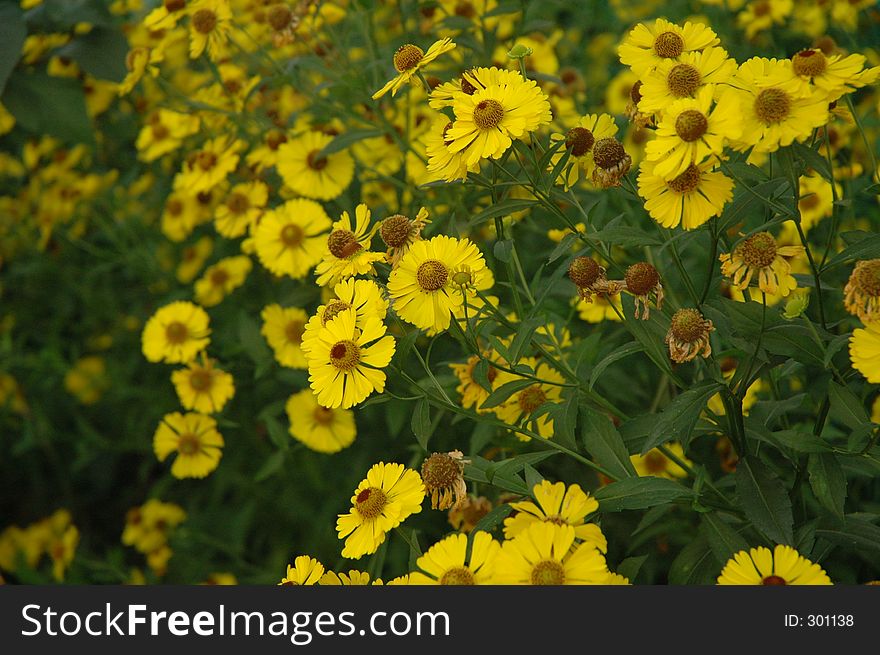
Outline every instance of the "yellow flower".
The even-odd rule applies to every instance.
[[[456,94],[461,93],[471,95],[477,90],[486,88],[493,85],[511,85],[522,81],[521,72],[493,67],[477,67],[463,73],[460,77],[439,85],[430,92],[429,99],[429,105],[432,109],[439,110],[445,107],[453,107]]]
[[[564,141],[564,146],[554,153],[548,166],[548,170],[552,171],[564,155],[565,150],[569,153],[569,159],[556,182],[562,183],[566,191],[577,182],[582,170],[586,179],[591,179],[595,165],[593,157],[595,144],[598,140],[614,136],[617,132],[617,127],[612,116],[605,114],[592,114],[581,117],[577,124],[564,135],[551,134],[551,141]]]
[[[180,258],[180,262],[175,273],[177,281],[183,284],[187,284],[192,281],[201,269],[207,259],[213,251],[213,241],[211,237],[205,236],[200,238],[191,246],[186,247],[182,252]]]
[[[261,218],[254,231],[254,242],[256,253],[263,266],[276,275],[287,275],[294,278],[304,278],[311,268],[321,261],[324,239],[331,222],[322,206],[313,200],[295,199],[266,212]]]
[[[349,278],[336,284],[333,290],[335,297],[331,299],[325,304],[319,306],[315,313],[308,321],[302,334],[302,346],[303,352],[308,352],[310,345],[319,334],[327,322],[343,311],[354,308],[356,315],[356,327],[360,328],[368,319],[373,318],[384,321],[388,307],[388,302],[379,286],[371,280]]]
[[[271,347],[278,363],[285,367],[304,369],[309,366],[302,348],[304,331],[307,318],[306,312],[298,307],[284,308],[277,304],[270,304],[263,309],[261,315],[263,322],[261,332]]]
[[[81,403],[88,405],[96,403],[110,384],[106,374],[106,365],[104,359],[99,356],[87,356],[79,359],[64,377],[64,385],[66,390],[77,398]]]
[[[661,176],[655,173],[655,162],[645,161],[640,166],[638,180],[639,195],[645,199],[645,209],[656,222],[664,227],[671,228],[681,225],[684,230],[691,230],[697,228],[714,216],[719,216],[727,202],[733,198],[733,181],[722,173],[713,169],[714,164],[711,160],[698,165],[690,165],[679,175],[667,181]]]
[[[278,584],[278,586],[288,586],[315,585],[320,581],[324,573],[324,566],[316,560],[306,555],[296,557],[293,566],[288,565],[286,575]]]
[[[869,383],[875,384],[880,383],[880,321],[875,321],[866,324],[863,329],[855,329],[849,343],[849,351],[853,368],[862,373]]]
[[[194,294],[196,301],[207,308],[218,304],[228,295],[244,283],[252,267],[251,258],[245,255],[240,255],[224,258],[208,268],[200,279],[195,283]]]
[[[305,197],[320,200],[331,200],[339,196],[349,185],[353,177],[354,169],[354,161],[346,149],[324,155],[319,154],[332,141],[334,137],[315,130],[311,130],[292,140],[287,141],[278,147],[276,167],[285,184],[296,193]]]
[[[496,584],[537,585],[575,585],[604,584],[609,575],[604,557],[594,545],[586,542],[575,545],[575,529],[569,525],[559,525],[547,522],[535,522],[513,538],[504,542],[497,562],[495,580]]]
[[[392,267],[396,267],[399,261],[409,250],[412,244],[416,241],[422,240],[421,231],[430,222],[428,209],[421,207],[414,220],[400,214],[392,215],[382,221],[379,226],[379,232],[380,236],[387,246],[386,257]]]
[[[448,134],[453,125],[444,114],[441,118],[435,119],[430,130],[428,130],[423,138],[427,159],[427,169],[432,180],[443,180],[449,182],[466,178],[469,172],[479,172],[479,161],[468,165],[467,158],[470,149],[466,148],[461,151],[454,152],[448,147],[452,144],[452,140],[448,138]]]
[[[795,141],[801,141],[809,137],[815,129],[825,124],[828,119],[828,104],[823,94],[810,88],[805,95],[801,82],[795,74],[790,60],[779,60],[754,57],[741,64],[731,80],[732,92],[740,103],[740,114],[742,121],[742,133],[740,139],[733,143],[734,148],[742,151],[753,145],[753,152],[772,152]]]
[[[205,414],[210,414],[220,412],[229,400],[233,397],[235,390],[233,377],[229,373],[214,367],[215,361],[204,357],[202,363],[190,362],[186,368],[178,370],[172,373],[171,379],[183,408]]]
[[[349,570],[348,573],[338,573],[331,571],[326,572],[321,578],[319,582],[320,585],[344,586],[365,586],[370,585],[370,574],[356,570]],[[381,580],[376,580],[373,584],[381,584]]]
[[[124,545],[132,546],[144,554],[152,552],[162,547],[167,541],[169,532],[176,527],[186,519],[186,512],[179,506],[173,503],[165,503],[155,499],[150,499],[141,506],[130,509],[126,515],[126,523],[122,535],[121,540]]]
[[[227,51],[227,43],[232,28],[233,20],[232,12],[227,0],[196,0],[189,9],[190,21],[190,46],[189,53],[191,58],[195,59],[207,50],[208,55],[212,61],[218,61],[224,58]]]
[[[772,552],[766,547],[751,548],[748,552],[744,550],[737,553],[727,562],[716,582],[720,585],[831,585],[831,580],[820,566],[806,559],[790,546],[776,545]]]
[[[226,196],[223,202],[218,205],[214,218],[214,226],[218,233],[227,238],[237,238],[243,236],[258,220],[262,214],[268,199],[268,187],[261,180],[234,185]]]
[[[52,561],[53,567],[53,578],[58,582],[63,581],[65,572],[67,568],[73,560],[80,536],[79,530],[74,526],[70,524],[61,535],[48,544],[47,551]]]
[[[423,68],[441,55],[455,48],[456,44],[448,38],[434,42],[426,53],[418,46],[411,44],[406,44],[399,47],[393,57],[393,62],[397,75],[388,82],[380,89],[372,95],[372,99],[378,99],[390,91],[394,97],[398,90]]]
[[[827,56],[819,48],[809,48],[801,51],[791,58],[794,72],[805,84],[814,86],[822,92],[829,103],[836,101],[843,95],[868,85],[874,84],[880,75],[880,67],[864,68],[866,57],[860,54],[852,54],[845,57],[839,53]]]
[[[216,421],[209,416],[197,413],[182,414],[177,412],[165,415],[155,433],[153,444],[155,455],[162,462],[173,453],[177,454],[171,468],[172,475],[177,478],[203,478],[216,469],[222,456],[223,438],[216,429]]]
[[[573,527],[576,539],[592,544],[603,553],[607,550],[607,542],[598,525],[585,522],[585,517],[598,510],[599,504],[593,497],[583,491],[579,485],[575,484],[568,486],[561,482],[554,483],[544,480],[532,488],[535,502],[527,501],[511,503],[515,513],[504,520],[504,535],[506,539],[514,538],[526,530],[532,525],[539,522],[561,525],[565,524]]]
[[[331,232],[327,238],[322,257],[316,268],[317,282],[319,286],[333,286],[344,279],[356,276],[375,273],[374,264],[385,259],[384,253],[371,252],[369,248],[374,232],[370,227],[371,212],[365,204],[361,203],[356,207],[354,222],[350,217],[348,212],[344,211],[339,220],[333,223]]]
[[[386,328],[382,322],[374,318],[366,320],[361,328],[356,327],[356,314],[354,308],[342,312],[328,322],[311,345],[307,354],[309,366],[309,381],[318,401],[322,406],[332,409],[339,407],[348,408],[362,401],[375,391],[384,392],[386,376],[382,369],[388,365],[395,350],[394,338],[385,334]]]
[[[220,136],[206,142],[201,149],[190,154],[187,158],[181,171],[174,179],[174,190],[184,190],[189,194],[196,194],[208,191],[225,181],[227,175],[236,169],[240,158],[238,152],[245,146],[243,141],[226,136]]]
[[[679,479],[687,476],[687,472],[658,449],[654,448],[644,455],[630,455],[631,462],[639,476],[651,476],[672,479]],[[685,456],[682,446],[674,441],[665,445],[670,451],[686,464],[690,465],[690,461]]]
[[[762,292],[771,295],[779,294],[784,297],[797,287],[797,282],[791,274],[791,266],[785,257],[793,257],[804,252],[803,246],[780,246],[770,232],[758,232],[741,241],[734,249],[732,253],[723,253],[719,256],[722,274],[729,278],[734,287],[742,291],[748,288],[753,277],[757,274],[759,287]]]
[[[336,453],[352,444],[356,435],[356,426],[353,411],[343,409],[329,409],[320,405],[315,396],[308,388],[290,396],[285,406],[290,425],[289,431],[292,436],[314,451],[325,453]]]
[[[802,229],[806,233],[824,218],[830,216],[833,211],[833,201],[834,195],[831,184],[820,175],[816,174],[802,175],[799,180],[799,197],[798,208],[800,212]],[[842,196],[840,185],[835,182],[838,196]]]
[[[635,74],[640,76],[652,70],[666,61],[680,61],[683,54],[702,50],[719,44],[719,40],[712,29],[701,23],[686,22],[682,27],[659,17],[651,24],[638,23],[630,32],[618,48],[618,53],[621,63],[630,67]]]
[[[492,279],[481,253],[470,240],[438,235],[427,241],[416,241],[389,276],[388,289],[395,310],[402,319],[422,329],[440,331],[448,328],[454,311],[466,302],[471,303],[478,290],[482,291],[491,286]]]
[[[845,307],[850,313],[859,317],[863,322],[868,323],[880,319],[880,259],[871,259],[857,262],[844,290],[845,295],[844,302]]]
[[[417,559],[416,566],[422,570],[409,573],[409,585],[470,585],[493,584],[496,562],[501,550],[500,544],[487,532],[481,531],[475,534],[470,548],[468,548],[468,537],[464,534],[453,534],[436,543]]]
[[[419,473],[400,464],[381,462],[373,465],[356,489],[351,499],[352,508],[348,513],[339,515],[336,526],[339,538],[345,540],[342,556],[353,559],[375,552],[385,539],[386,533],[398,526],[410,515],[420,512],[425,493]]]
[[[533,368],[536,377],[556,384],[537,382],[513,394],[500,405],[494,408],[497,415],[502,421],[511,424],[524,424],[545,438],[552,438],[554,433],[553,427],[554,423],[548,414],[544,413],[533,420],[532,416],[544,403],[554,403],[560,401],[563,378],[557,371],[545,363],[533,358],[523,358],[517,363]],[[528,441],[529,437],[516,433],[519,440]]]
[[[516,379],[513,375],[500,370],[490,364],[486,368],[486,379],[489,383],[491,391],[483,387],[474,377],[475,368],[482,358],[491,361],[490,352],[485,352],[483,358],[473,354],[465,363],[451,363],[450,367],[460,382],[455,390],[460,394],[462,407],[467,408],[473,407],[479,413],[488,413],[493,412],[495,408],[487,409],[482,409],[481,405],[488,397],[491,392],[498,388],[504,383]]]
[[[194,359],[196,355],[207,347],[210,341],[209,317],[201,307],[187,301],[176,301],[162,307],[146,322],[142,335],[142,350],[148,361],[155,362],[163,361],[167,363],[185,363]]]
[[[752,0],[745,9],[737,15],[737,22],[738,26],[745,29],[746,36],[750,39],[760,32],[767,30],[774,24],[782,24],[792,12],[794,5],[793,0]]]
[[[201,221],[203,212],[196,194],[191,194],[183,190],[172,192],[166,199],[161,220],[161,232],[170,240],[176,242],[182,241],[191,234],[194,229]]]
[[[472,94],[461,93],[456,96],[454,102],[455,121],[443,138],[451,143],[447,146],[453,154],[468,149],[464,162],[468,166],[476,165],[483,158],[500,158],[511,145],[513,139],[522,139],[551,120],[551,110],[546,96],[534,80],[523,80],[520,76],[515,84],[496,84],[477,90]]]
[[[620,296],[616,295],[609,297],[604,294],[598,294],[589,302],[583,299],[579,299],[576,306],[578,311],[579,318],[589,323],[599,323],[606,320],[615,321],[621,321],[621,316],[623,311]]]
[[[190,115],[165,109],[159,107],[148,119],[137,137],[136,144],[139,159],[145,162],[151,162],[178,149],[186,137],[196,134],[199,130],[200,122],[198,116]]]
[[[646,114],[662,114],[675,101],[684,98],[695,98],[704,86],[726,84],[736,70],[736,62],[728,56],[727,51],[720,47],[710,47],[701,51],[685,53],[678,60],[668,59],[663,61],[651,72],[644,76],[639,91],[641,97],[638,103],[638,110]],[[716,92],[722,87],[715,87]]]
[[[713,107],[714,86],[708,85],[698,91],[695,98],[685,98],[672,103],[664,112],[655,132],[655,137],[646,144],[646,159],[655,163],[653,172],[666,180],[672,180],[683,174],[692,166],[697,166],[708,160],[712,161],[721,155],[726,141],[740,137],[739,105],[735,97],[729,92],[723,93]]]

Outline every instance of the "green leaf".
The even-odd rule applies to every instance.
[[[636,340],[640,343],[648,357],[663,371],[669,374],[673,373],[668,353],[664,341],[668,326],[668,320],[664,318],[664,325],[659,322],[662,315],[658,312],[653,312],[649,320],[636,320],[633,315],[633,299],[627,295],[621,298],[626,319],[625,326]]]
[[[15,67],[21,56],[23,44],[27,35],[27,31],[22,12],[17,2],[5,2],[0,5],[0,94],[2,94],[9,76]]]
[[[767,465],[752,456],[746,456],[739,461],[735,474],[736,486],[740,501],[748,519],[773,542],[790,545],[793,541],[793,520],[791,500],[783,483]]]
[[[585,416],[585,423],[582,431],[584,447],[596,462],[620,479],[633,477],[637,475],[631,461],[628,451],[620,434],[608,417],[599,414],[585,407],[580,408]]]
[[[91,121],[87,113],[84,92],[79,79],[51,77],[41,72],[24,72],[16,69],[9,78],[1,101],[22,127],[35,134],[48,134],[68,143],[76,142],[92,144],[94,139]]]
[[[263,371],[272,358],[272,354],[261,333],[256,321],[245,311],[241,311],[238,317],[237,333],[239,342],[245,352],[253,361],[258,371]]]
[[[718,512],[713,511],[701,514],[701,529],[718,561],[723,563],[736,553],[749,548],[749,544],[738,532],[722,519]]]
[[[475,526],[473,532],[480,531],[484,531],[491,532],[508,516],[514,511],[510,504],[506,503],[495,507],[482,518]]]
[[[490,365],[488,359],[480,359],[475,365],[472,374],[473,380],[479,384],[482,388],[491,393],[492,389],[492,384],[489,378]]]
[[[778,444],[800,453],[816,453],[829,452],[831,447],[820,438],[810,432],[803,430],[793,430],[783,430],[770,433],[769,437]]]
[[[548,263],[552,263],[561,257],[571,252],[573,243],[578,239],[578,235],[573,232],[569,232],[564,236],[551,253],[548,259]]]
[[[675,500],[694,495],[691,490],[671,480],[655,477],[630,477],[609,484],[597,490],[594,495],[600,504],[600,512],[610,512],[643,509],[669,503]]]
[[[644,562],[648,559],[648,555],[642,555],[640,556],[628,557],[619,564],[616,568],[616,573],[625,577],[632,582],[637,576]]]
[[[509,262],[513,248],[513,243],[512,239],[504,239],[496,242],[493,248],[493,254],[496,259],[502,262]]]
[[[108,4],[102,0],[43,0],[42,3],[27,13],[26,17],[29,24],[33,23],[44,25],[53,30],[64,31],[80,23],[88,23],[94,26],[108,27],[114,24],[114,18],[108,8]]]
[[[847,548],[856,552],[867,551],[873,554],[880,554],[880,527],[847,514],[842,526],[820,528],[816,530],[816,537],[825,539],[837,545]]]
[[[872,424],[862,403],[856,395],[847,388],[833,381],[829,381],[828,391],[832,416],[840,421],[853,430],[860,430]]]
[[[620,226],[606,227],[589,235],[592,240],[597,240],[603,243],[618,245],[624,247],[660,246],[663,243],[656,237],[638,228],[620,225]]]
[[[713,381],[705,381],[682,393],[675,397],[669,404],[656,418],[656,422],[641,450],[643,455],[655,447],[671,440],[679,440],[684,447],[688,445],[695,426],[701,414],[712,396],[724,389],[724,385]]]
[[[871,259],[880,257],[880,234],[874,232],[856,231],[842,233],[841,236],[849,245],[843,250],[830,259],[823,268],[822,273],[842,264],[852,261],[866,259]]]
[[[641,344],[634,342],[629,342],[623,344],[607,355],[599,362],[592,369],[589,381],[589,388],[592,389],[607,367],[616,362],[638,352],[643,352],[644,348]]]
[[[794,142],[792,145],[795,154],[809,167],[813,169],[821,175],[825,180],[831,180],[831,174],[829,169],[828,162],[817,150],[819,146],[818,144],[815,149],[799,142]]]
[[[417,401],[415,409],[412,416],[411,423],[412,431],[423,450],[427,451],[427,443],[433,431],[433,427],[430,416],[430,406],[427,399],[423,398]]]
[[[366,129],[364,130],[354,130],[342,133],[333,138],[320,152],[318,156],[323,157],[339,152],[364,139],[377,137],[384,134],[383,130],[375,129]]]
[[[767,352],[792,358],[803,364],[818,366],[824,366],[824,353],[822,349],[816,342],[810,330],[804,326],[788,324],[769,328],[765,331],[762,343]]]
[[[291,437],[289,433],[275,416],[265,416],[264,421],[269,437],[273,444],[278,448],[282,450],[286,450],[290,447]]]
[[[493,218],[507,216],[515,212],[526,210],[538,203],[538,200],[509,198],[492,204],[472,217],[469,224],[472,226],[478,225]]]
[[[705,537],[700,535],[696,538],[691,540],[682,550],[672,563],[669,570],[669,583],[676,585],[700,585],[713,584],[721,571],[721,564],[716,558]]]
[[[807,468],[810,486],[820,504],[842,520],[844,516],[844,504],[847,493],[847,481],[841,465],[833,453],[814,453],[809,456]]]
[[[502,385],[488,396],[481,406],[482,409],[489,409],[498,405],[506,401],[513,394],[534,384],[534,381],[530,379],[521,379],[508,382]]]
[[[269,456],[264,462],[260,469],[254,474],[254,482],[261,482],[274,475],[281,470],[285,460],[286,452],[283,450],[278,450]]]
[[[545,323],[545,318],[536,316],[525,320],[517,326],[517,330],[510,345],[509,350],[510,362],[514,363],[518,362],[521,357],[522,353],[531,340],[536,330]]]

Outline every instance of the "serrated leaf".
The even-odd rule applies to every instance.
[[[847,514],[842,526],[828,527],[823,526],[816,530],[816,537],[826,539],[835,544],[849,549],[856,552],[867,551],[873,554],[880,554],[880,527]]]
[[[674,481],[657,477],[630,477],[609,484],[597,490],[594,495],[600,505],[600,512],[610,512],[643,509],[669,503],[675,500],[694,495],[691,490]]]
[[[656,422],[641,450],[642,456],[658,445],[677,439],[685,448],[689,443],[696,423],[711,397],[725,389],[724,385],[713,381],[705,381],[676,396],[656,418]]]
[[[833,381],[829,381],[828,393],[831,407],[832,416],[840,421],[853,430],[860,430],[872,424],[862,403],[856,395],[847,388]]]
[[[844,505],[847,492],[847,481],[841,465],[833,453],[814,453],[809,456],[807,468],[810,486],[821,505],[841,519],[844,517]]]
[[[747,518],[767,537],[773,542],[790,545],[793,541],[793,520],[791,500],[783,483],[767,465],[752,456],[746,456],[739,461],[735,475],[737,492]]]
[[[589,388],[592,389],[597,381],[605,370],[612,364],[633,354],[645,351],[641,343],[631,342],[623,344],[615,349],[596,364],[592,369],[589,381]]]
[[[585,418],[583,430],[583,438],[584,448],[596,462],[620,479],[633,477],[637,475],[622,437],[609,418],[599,414],[587,408],[582,408]]]

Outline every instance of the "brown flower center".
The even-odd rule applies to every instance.
[[[387,495],[380,489],[373,486],[363,490],[357,495],[355,505],[356,509],[361,516],[367,519],[374,519],[381,515],[388,502]]]
[[[282,228],[280,236],[281,241],[286,247],[291,248],[299,247],[302,243],[305,235],[303,230],[299,225],[288,223]]]
[[[166,339],[171,344],[181,344],[185,342],[189,335],[189,331],[186,325],[179,321],[173,321],[166,326]]]
[[[191,21],[194,29],[198,32],[206,35],[212,32],[216,26],[218,18],[214,11],[210,9],[200,9],[195,12],[192,15]]]
[[[689,109],[680,113],[675,123],[675,128],[678,135],[686,142],[692,142],[697,140],[705,134],[708,128],[708,121],[705,115],[698,110]]]
[[[472,95],[476,92],[477,88],[470,82],[467,79],[463,74],[460,80],[460,84],[462,92],[468,95]]]
[[[670,92],[675,97],[680,98],[693,96],[699,87],[701,80],[701,75],[698,69],[691,65],[685,63],[675,64],[669,72],[667,78],[667,85]]]
[[[483,130],[487,130],[495,128],[502,120],[504,116],[504,108],[497,100],[491,99],[483,99],[474,107],[473,116],[473,120],[477,127]]]
[[[671,180],[666,182],[668,187],[677,193],[684,194],[694,191],[699,185],[701,180],[701,174],[699,168],[695,165],[691,163],[686,170]]]
[[[565,582],[565,572],[562,564],[554,560],[545,560],[536,564],[532,570],[530,578],[531,584],[536,585],[563,585]]]
[[[784,578],[774,575],[765,577],[762,581],[762,585],[778,586],[779,585],[788,585]]]
[[[285,134],[277,131],[273,131],[266,137],[266,142],[271,151],[276,151],[282,144],[287,142],[287,138]]]
[[[462,469],[460,463],[456,459],[445,453],[434,453],[424,460],[421,469],[421,475],[426,488],[430,492],[436,489],[442,489],[453,486],[460,475]]]
[[[530,414],[547,401],[547,396],[542,388],[537,384],[523,390],[518,397],[518,404],[523,414]]]
[[[817,49],[807,49],[798,53],[792,58],[793,68],[798,75],[809,77],[813,77],[821,74],[826,70],[827,64],[826,58],[822,51]]]
[[[173,13],[181,10],[186,7],[186,0],[164,0],[164,7],[169,13]]]
[[[640,101],[642,97],[641,90],[642,84],[643,84],[641,80],[637,80],[632,86],[629,91],[629,97],[633,104],[637,105]]]
[[[469,568],[465,567],[456,567],[445,572],[438,582],[442,585],[465,586],[475,584],[475,579]]]
[[[308,153],[306,160],[306,162],[309,168],[316,171],[321,171],[327,166],[328,162],[327,158],[319,155],[319,150],[313,150]]]
[[[313,418],[318,424],[326,426],[332,424],[334,415],[333,410],[321,406],[317,406],[313,412]]]
[[[212,385],[213,377],[210,372],[204,369],[198,369],[191,372],[189,379],[190,385],[192,389],[198,392],[208,390]]]
[[[589,152],[595,143],[595,138],[593,134],[589,129],[581,127],[575,127],[568,131],[565,138],[565,148],[571,151],[572,156],[577,157],[581,157]]]
[[[176,198],[172,198],[167,201],[165,208],[168,213],[172,216],[178,217],[182,213],[183,209],[183,203],[180,199]]]
[[[594,146],[594,160],[596,164],[602,168],[609,169],[613,168],[624,160],[626,156],[626,152],[622,144],[616,139],[612,137],[607,137],[597,141]]]
[[[757,268],[763,268],[771,265],[777,257],[777,245],[775,240],[769,232],[759,232],[747,238],[738,247],[739,253],[744,262],[749,266]]]
[[[277,4],[269,8],[267,15],[267,21],[274,31],[282,31],[290,25],[293,15],[289,7],[285,4]]]
[[[672,31],[668,31],[662,33],[656,37],[653,47],[655,52],[659,57],[666,58],[676,58],[682,54],[684,47],[684,41],[680,35]]]
[[[179,435],[178,450],[181,455],[194,455],[199,451],[201,446],[199,438],[195,435],[190,433]]]
[[[769,88],[761,91],[756,98],[754,102],[754,109],[757,116],[761,121],[768,125],[781,122],[788,116],[791,110],[791,98],[784,90],[776,88]]]
[[[411,223],[409,218],[400,214],[396,214],[385,219],[381,223],[379,231],[381,237],[388,247],[399,248],[405,244],[409,236],[411,227]]]
[[[636,296],[646,296],[657,287],[660,281],[660,277],[656,268],[646,261],[629,266],[625,273],[625,280],[628,290]]]
[[[597,262],[590,257],[585,256],[581,256],[574,259],[569,266],[568,275],[571,280],[580,288],[588,288],[596,282],[601,273],[601,268]]]
[[[355,234],[349,230],[341,229],[332,231],[328,238],[328,247],[331,253],[336,257],[340,259],[344,259],[351,256],[360,250],[362,247],[358,242]]]
[[[770,14],[772,9],[771,4],[768,0],[759,0],[753,5],[753,9],[755,17],[762,17]]]
[[[163,140],[169,136],[170,132],[167,126],[159,122],[156,122],[151,127],[151,131],[154,138],[159,141]]]
[[[666,459],[660,452],[654,451],[650,451],[644,458],[644,464],[647,471],[651,473],[659,473],[665,470],[666,466]]]
[[[229,273],[226,269],[222,268],[217,268],[211,272],[210,277],[210,281],[213,287],[221,287],[226,284],[230,277]]]
[[[322,314],[321,319],[322,325],[325,325],[331,320],[344,311],[352,308],[352,305],[342,300],[335,299],[328,302]]]
[[[244,214],[250,207],[250,201],[246,195],[238,192],[234,192],[227,198],[226,205],[227,207],[232,214],[239,215]]]
[[[331,347],[330,354],[330,363],[339,370],[344,372],[348,372],[356,368],[360,361],[360,348],[357,344],[350,340],[344,340],[336,343]]]
[[[673,316],[671,320],[670,329],[673,335],[678,341],[686,343],[693,343],[699,340],[704,334],[706,330],[705,324],[705,320],[702,315],[698,310],[691,308],[685,308],[677,311]]]
[[[424,55],[424,53],[422,49],[412,44],[405,44],[398,49],[393,56],[393,62],[396,70],[400,73],[413,69],[420,63]]]
[[[418,267],[416,275],[417,281],[422,290],[428,292],[433,292],[443,288],[447,284],[449,277],[449,270],[443,263],[438,260],[431,259],[424,262]]]
[[[217,164],[217,156],[213,152],[207,151],[201,151],[196,155],[195,164],[205,171],[211,170]]]
[[[298,320],[291,320],[286,324],[284,329],[285,337],[290,344],[298,345],[302,343],[302,338],[304,331],[304,325],[302,321]]]
[[[880,296],[880,259],[860,261],[853,273],[852,278],[857,291],[867,296],[876,297]]]

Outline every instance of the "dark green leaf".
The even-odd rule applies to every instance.
[[[658,238],[638,228],[627,226],[616,226],[612,227],[606,227],[594,233],[589,234],[590,238],[605,243],[628,247],[657,246],[663,244]]]
[[[527,319],[517,326],[517,330],[509,348],[510,362],[518,362],[521,357],[522,353],[531,340],[536,330],[545,323],[545,318],[536,316]]]
[[[117,29],[111,29],[96,27],[86,34],[77,37],[71,42],[57,51],[58,56],[66,57],[73,60],[87,73],[96,78],[119,82],[125,78],[127,72],[125,62],[129,45],[124,35]]]
[[[644,454],[657,446],[672,440],[679,440],[685,448],[688,445],[696,423],[711,397],[723,389],[725,385],[712,381],[705,381],[678,395],[670,403],[656,418],[655,424],[640,452]]]
[[[27,30],[23,18],[22,12],[17,2],[5,2],[0,4],[0,95],[2,95],[8,78],[21,56],[23,44],[27,35]]]
[[[342,133],[335,137],[320,151],[319,156],[324,157],[339,152],[364,139],[377,137],[384,134],[383,130],[373,129],[366,129],[364,130],[354,130]]]
[[[502,385],[488,396],[481,406],[482,409],[488,409],[496,406],[504,402],[513,394],[534,384],[533,380],[527,379],[521,379],[508,382]]]
[[[427,399],[423,398],[417,401],[415,409],[412,416],[411,423],[412,431],[423,450],[427,451],[427,443],[433,431],[430,415],[430,406]]]
[[[645,555],[642,555],[640,556],[629,557],[622,561],[616,569],[616,573],[625,577],[632,582],[637,576],[642,566],[649,556]]]
[[[856,395],[846,387],[842,386],[833,381],[829,381],[828,391],[832,416],[854,430],[860,430],[872,424],[862,403]]]
[[[827,180],[832,179],[828,165],[828,161],[815,149],[799,142],[794,142],[792,146],[796,155],[803,160],[806,165],[814,170]]]
[[[669,572],[669,583],[676,585],[700,585],[713,584],[720,572],[721,564],[716,558],[705,537],[701,535],[688,543],[671,564]]]
[[[615,349],[594,366],[591,372],[589,383],[589,388],[592,389],[597,381],[608,366],[635,353],[641,352],[644,350],[641,344],[634,342],[627,342]]]
[[[91,121],[87,113],[84,92],[80,81],[72,78],[51,77],[42,72],[30,72],[16,71],[10,76],[2,98],[2,103],[13,115],[21,126],[34,134],[49,134],[69,143],[73,142],[92,143],[94,139]]]
[[[701,514],[701,520],[702,524],[701,529],[714,553],[716,558],[720,562],[726,562],[733,554],[749,548],[749,544],[737,531],[724,521],[719,513],[714,511]]]
[[[600,502],[600,512],[615,512],[625,510],[643,509],[669,503],[680,498],[684,498],[692,495],[692,491],[676,482],[667,479],[655,477],[637,477],[623,479],[609,484],[597,490],[594,497]]]
[[[668,353],[664,341],[668,326],[668,320],[664,319],[664,323],[660,323],[662,314],[654,312],[648,320],[638,320],[633,317],[633,308],[632,299],[627,295],[622,300],[626,318],[625,325],[635,339],[639,342],[650,359],[662,370],[671,374],[672,370]]]
[[[490,365],[488,360],[484,359],[480,359],[475,365],[473,370],[472,377],[475,382],[488,392],[492,392],[492,384],[489,378]]]
[[[267,458],[261,467],[254,475],[254,482],[260,482],[265,480],[279,472],[283,466],[286,454],[284,450],[278,450]]]
[[[793,541],[793,519],[791,501],[784,484],[768,466],[752,456],[746,456],[739,461],[735,474],[737,491],[742,505],[748,519],[773,542],[791,545]]]
[[[492,204],[472,217],[469,225],[474,226],[496,217],[502,217],[510,215],[510,214],[528,209],[537,204],[538,200],[509,198]]]
[[[493,248],[493,253],[496,259],[502,262],[509,262],[513,248],[513,241],[510,239],[504,239],[496,242]]]
[[[636,477],[636,473],[625,445],[621,436],[609,418],[586,408],[581,408],[585,415],[585,421],[582,434],[584,447],[594,460],[619,479],[625,478]]]
[[[845,263],[852,261],[867,259],[871,259],[880,257],[880,234],[873,232],[856,231],[843,233],[841,236],[849,245],[843,250],[829,260],[823,269],[823,272]]]
[[[578,235],[573,232],[569,232],[564,236],[551,253],[548,259],[550,263],[571,252],[573,243],[578,239]]]
[[[513,509],[509,504],[505,503],[494,508],[481,519],[475,526],[473,531],[484,531],[491,532],[508,516],[512,513]]]
[[[835,544],[857,552],[866,551],[876,554],[880,554],[880,527],[866,521],[848,515],[841,527],[824,527],[816,530],[816,537],[826,539]]]
[[[809,456],[807,468],[810,486],[818,501],[828,510],[842,519],[844,515],[844,504],[847,492],[847,482],[842,468],[835,455],[831,453],[814,453]]]

